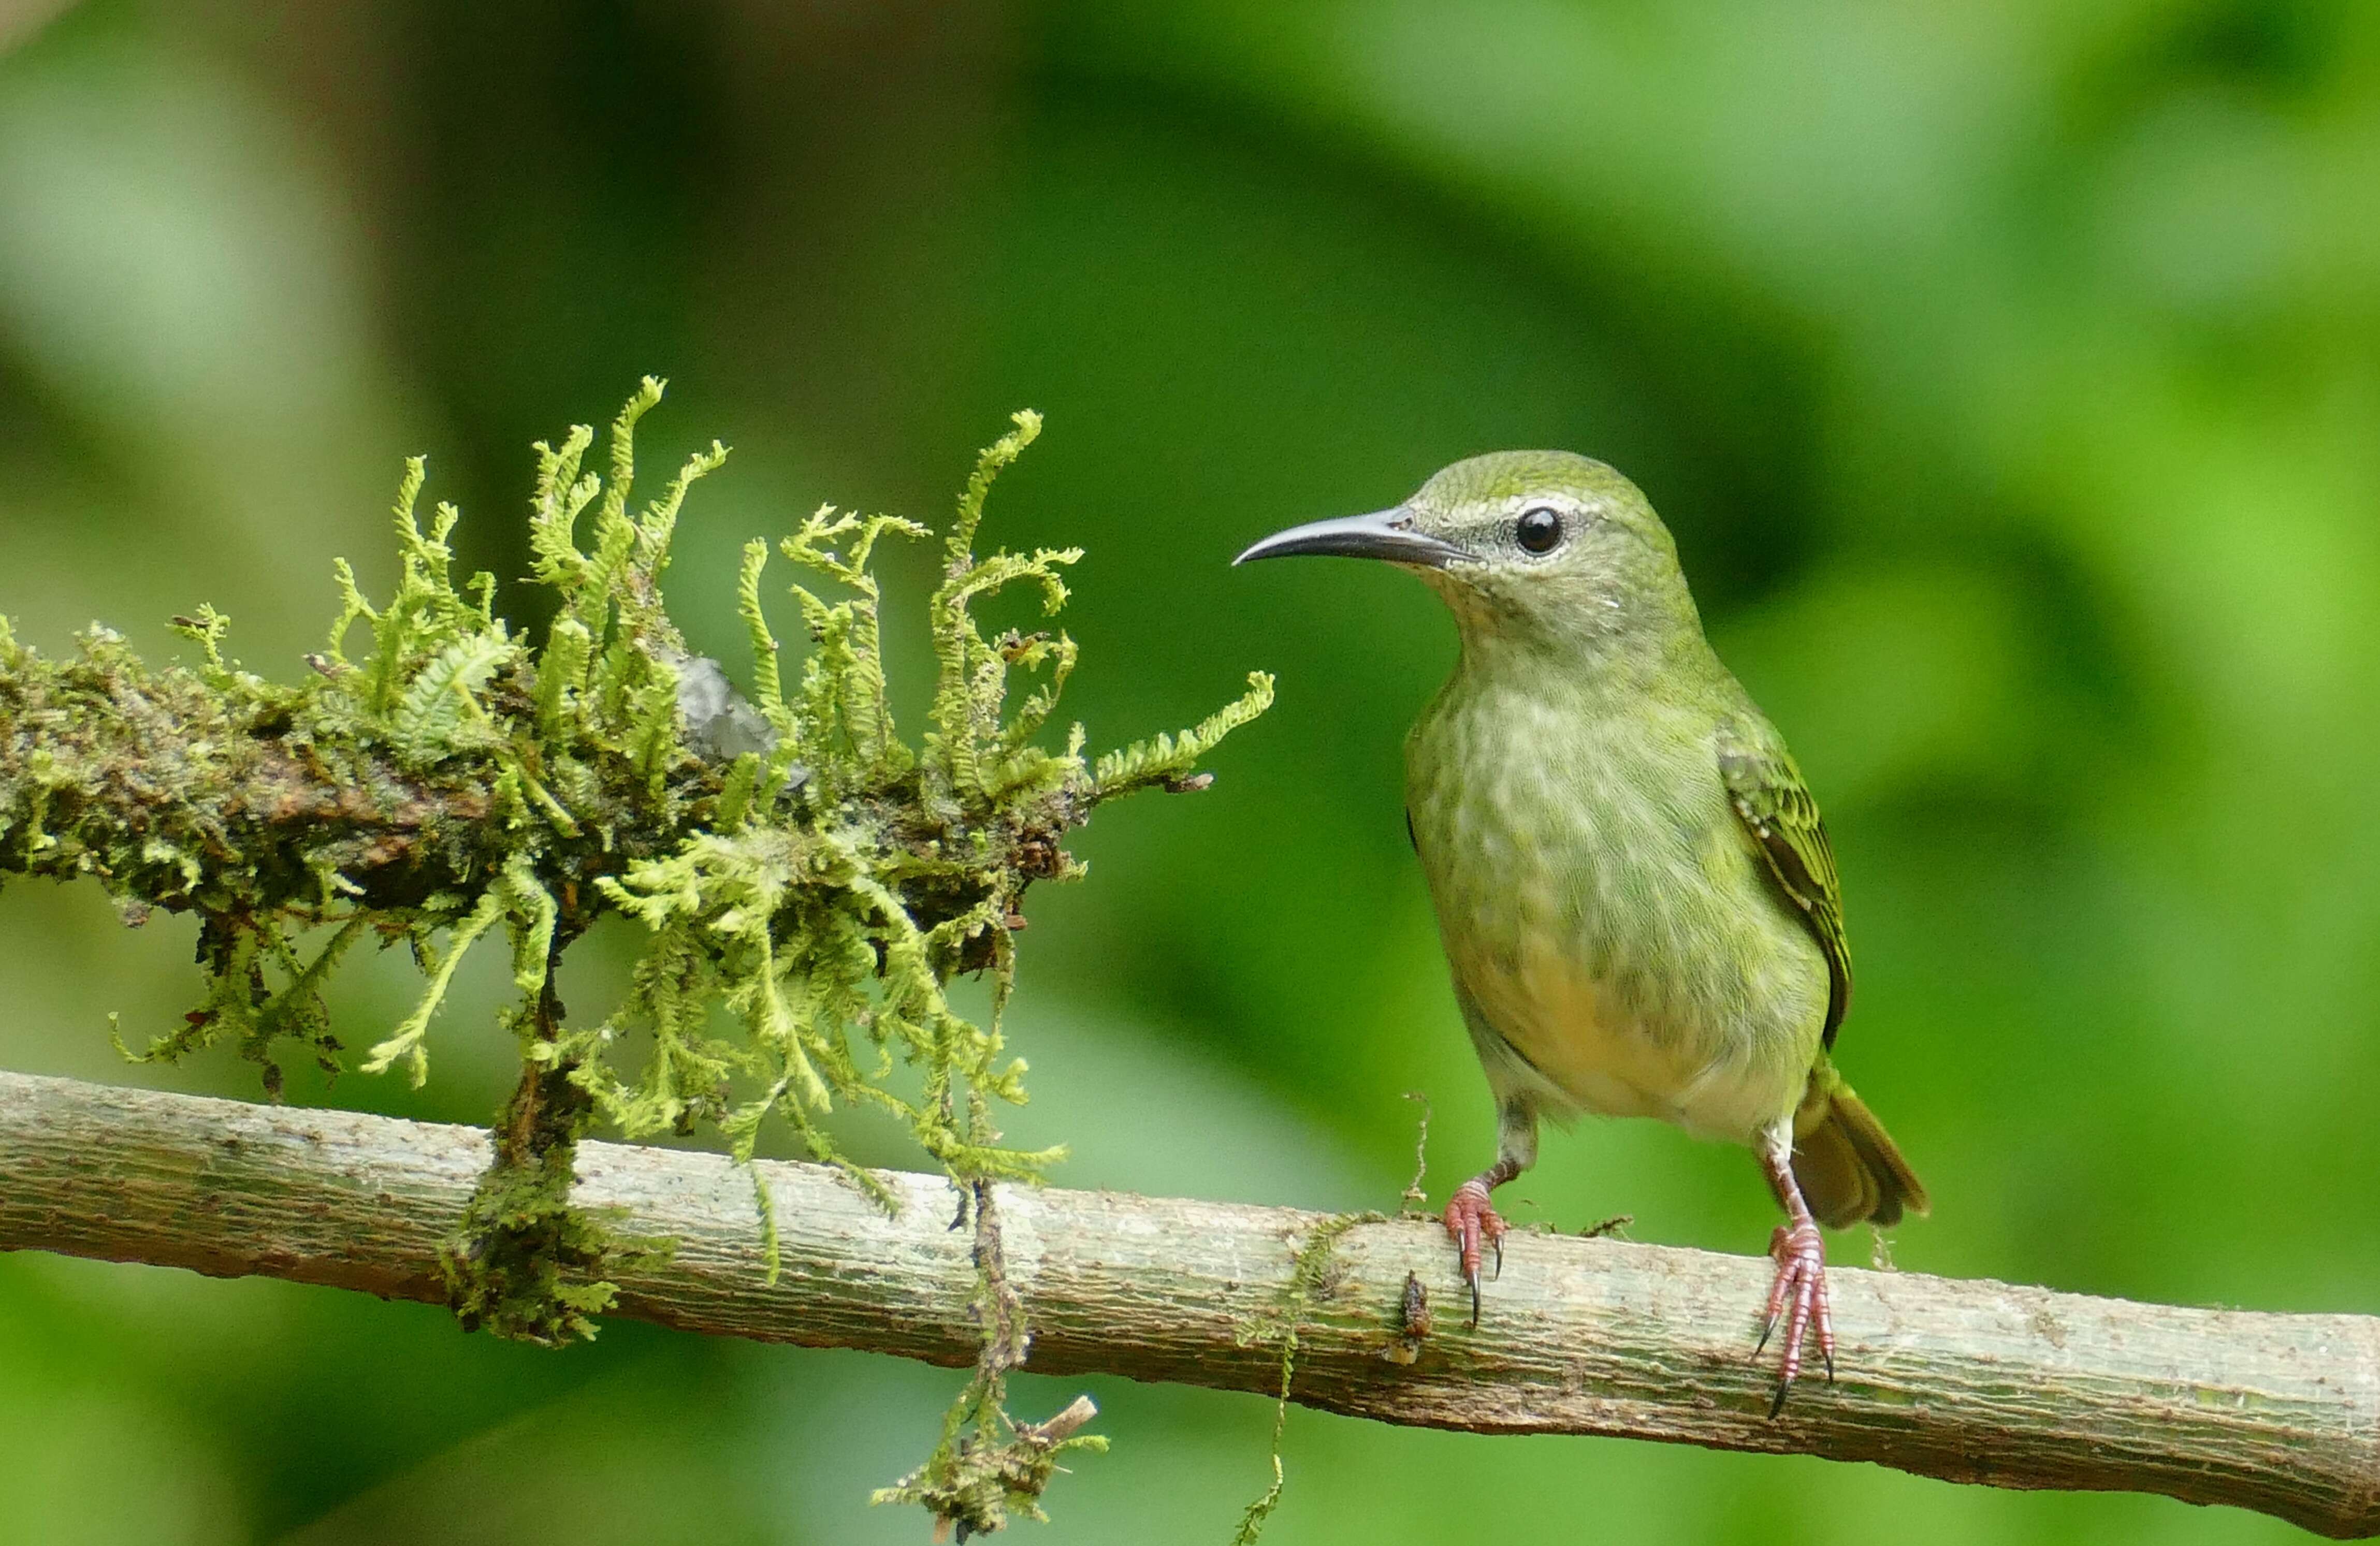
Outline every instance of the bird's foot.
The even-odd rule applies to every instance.
[[[1509,1227],[1490,1203],[1488,1189],[1476,1178],[1457,1188],[1443,1214],[1444,1226],[1458,1246],[1462,1269],[1472,1297],[1471,1325],[1477,1325],[1481,1295],[1481,1265],[1484,1248],[1494,1247],[1497,1268],[1500,1274],[1501,1241]]]
[[[1775,1228],[1769,1250],[1777,1268],[1767,1305],[1759,1344],[1754,1354],[1757,1358],[1784,1316],[1783,1347],[1779,1383],[1769,1414],[1773,1419],[1780,1411],[1801,1370],[1805,1336],[1814,1328],[1829,1383],[1833,1380],[1835,1347],[1826,1286],[1823,1243],[1815,1224],[1806,1220]]]

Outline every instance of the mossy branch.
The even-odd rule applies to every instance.
[[[576,1143],[599,1120],[627,1137],[712,1128],[744,1161],[772,1121],[886,1207],[895,1195],[838,1156],[817,1119],[839,1103],[890,1112],[963,1190],[1038,1178],[1063,1151],[1005,1147],[992,1113],[1026,1099],[1025,1063],[1005,1054],[1002,1027],[1027,888],[1080,873],[1062,843],[1099,803],[1149,783],[1193,788],[1189,764],[1262,707],[1258,689],[1191,731],[1087,765],[1079,727],[1056,749],[1037,744],[1077,652],[1062,635],[984,634],[973,609],[1003,587],[1028,586],[1054,613],[1075,550],[977,553],[991,485],[1039,429],[1031,413],[978,459],[945,540],[943,575],[924,609],[940,674],[919,742],[902,739],[882,662],[883,597],[870,564],[880,542],[932,535],[910,519],[819,510],[779,546],[811,579],[790,588],[810,644],[788,696],[762,585],[769,545],[746,547],[737,603],[753,651],[754,702],[736,696],[718,664],[690,656],[660,586],[686,499],[727,456],[715,441],[636,509],[634,434],[663,387],[648,378],[611,427],[605,473],[589,470],[590,428],[538,445],[528,513],[531,582],[552,594],[552,622],[535,644],[500,615],[492,576],[455,580],[453,505],[419,516],[427,464],[407,461],[392,513],[399,561],[395,593],[376,601],[337,563],[335,621],[300,682],[272,684],[225,655],[229,621],[210,606],[174,624],[200,652],[193,667],[149,668],[103,628],[55,661],[18,645],[0,618],[0,875],[96,879],[136,925],[159,907],[200,917],[202,1003],[140,1056],[171,1060],[229,1036],[277,1094],[283,1043],[337,1071],[345,1058],[320,998],[326,973],[364,933],[409,948],[428,981],[419,1006],[361,1064],[427,1078],[435,1017],[463,955],[501,924],[511,941],[519,1001],[503,1019],[523,1058],[490,1169],[443,1253],[448,1298],[469,1323],[542,1342],[589,1335],[622,1264],[650,1256],[655,1242],[617,1237],[567,1198]],[[1026,1344],[1021,1319],[986,1315],[981,1362],[917,1488],[924,1501],[960,1497],[959,1474],[1047,1479],[1047,1452],[1000,1410],[1001,1379]],[[601,1019],[565,1023],[552,980],[568,947],[608,912],[647,931],[625,998]],[[991,1012],[979,1023],[955,1011],[944,990],[965,972],[990,975]],[[1033,1499],[1006,1484],[966,1507],[977,1529]],[[979,1210],[984,1282],[997,1280],[999,1241],[988,1202]],[[1016,671],[1047,673],[1020,704],[1008,702]],[[712,1033],[714,1005],[736,1017],[740,1036]]]

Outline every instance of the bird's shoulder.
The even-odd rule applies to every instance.
[[[1732,801],[1747,823],[1757,819],[1815,827],[1822,825],[1817,804],[1782,734],[1747,698],[1742,697],[1716,715],[1711,732],[1711,748]]]

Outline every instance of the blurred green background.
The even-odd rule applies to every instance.
[[[1181,4],[289,4],[0,6],[0,607],[44,650],[102,617],[162,658],[168,615],[215,600],[252,668],[290,674],[332,612],[334,554],[386,587],[385,512],[401,453],[425,450],[477,564],[517,575],[530,440],[609,414],[647,370],[674,382],[643,444],[665,461],[716,434],[738,449],[688,506],[674,598],[698,644],[744,667],[729,604],[735,548],[826,500],[934,517],[1010,408],[1040,407],[1050,430],[995,496],[994,537],[1082,545],[1072,708],[1102,744],[1188,721],[1271,668],[1280,706],[1219,754],[1211,793],[1114,807],[1080,841],[1092,879],[1036,893],[1013,1033],[1038,1093],[1012,1133],[1075,1144],[1060,1181],[1325,1206],[1390,1206],[1410,1168],[1413,1088],[1430,1093],[1435,1191],[1489,1156],[1490,1111],[1452,1006],[1399,814],[1400,736],[1450,659],[1451,628],[1418,585],[1350,564],[1227,569],[1240,544],[1289,522],[1390,504],[1446,460],[1515,444],[1586,450],[1631,472],[1672,523],[1720,649],[1793,741],[1837,837],[1862,987],[1840,1056],[1932,1185],[1937,1212],[1898,1233],[1901,1266],[2185,1302],[2380,1313],[2380,8],[2358,5],[2038,0],[1992,6],[1195,0]],[[953,1374],[864,1356],[711,1343],[624,1323],[562,1355],[463,1335],[442,1312],[285,1286],[20,1255],[0,1260],[0,1537],[31,1541],[915,1542],[926,1522],[864,1498],[923,1455]],[[1610,1442],[1427,1434],[1295,1412],[1273,1540],[2238,1541],[2293,1534],[2271,1521],[2143,1498],[2013,1495],[1852,1467]],[[0,1067],[252,1095],[244,1066],[128,1070],[105,1040],[169,1027],[197,992],[187,924],[124,931],[94,888],[0,894]],[[1048,1541],[1220,1542],[1266,1479],[1264,1402],[1202,1392],[1026,1379],[1020,1412],[1094,1389],[1117,1445],[1052,1490]],[[1771,1209],[1746,1155],[1646,1124],[1591,1125],[1550,1141],[1511,1211],[1570,1226],[1628,1211],[1638,1238],[1754,1252]],[[508,1083],[493,960],[438,1029],[429,1090],[357,1077],[294,1096],[483,1120]],[[350,975],[338,1007],[355,1045],[410,1001],[409,972],[379,961]]]

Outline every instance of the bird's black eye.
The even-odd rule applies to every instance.
[[[1549,551],[1560,542],[1562,535],[1562,518],[1553,508],[1540,506],[1529,509],[1519,517],[1516,526],[1516,539],[1523,550],[1532,554],[1541,555]]]

